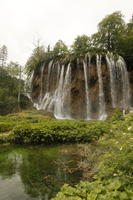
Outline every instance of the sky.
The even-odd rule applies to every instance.
[[[121,11],[124,16],[124,19],[127,23],[131,17],[133,13],[133,0],[69,0],[0,0],[0,46],[6,45],[8,49],[8,61],[18,62],[19,64],[24,65],[31,54],[36,45],[38,40],[45,46],[46,48],[49,44],[53,46],[58,40],[62,40],[69,46],[73,43],[74,39],[79,35],[85,34],[89,36],[97,31],[97,26],[100,21],[107,15],[112,13],[116,11]]]

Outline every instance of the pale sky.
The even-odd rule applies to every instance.
[[[107,15],[112,13],[116,11],[121,11],[124,16],[125,21],[128,22],[131,17],[133,13],[133,0],[0,0],[0,46],[6,45],[8,49],[8,60],[16,61],[23,65],[25,64],[28,58],[31,54],[38,39],[40,40],[45,47],[50,44],[53,45],[60,39],[64,41],[67,45],[71,45],[75,38],[79,35],[85,34],[89,36],[97,31],[97,24]]]

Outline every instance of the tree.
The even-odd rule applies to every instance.
[[[6,62],[8,54],[7,48],[4,44],[0,49],[0,65],[3,66],[7,63]]]
[[[24,84],[22,80],[22,76],[24,75],[22,70],[22,66],[17,63],[18,62],[12,62],[12,61],[5,67],[7,68],[5,68],[9,76],[14,77],[18,79],[18,108],[20,111],[20,102],[21,92],[23,91],[21,91],[24,86]]]
[[[121,40],[118,53],[123,56],[127,64],[129,70],[133,69],[133,18],[126,26],[126,30],[121,39]]]
[[[29,107],[31,107],[31,103],[27,97],[23,94],[24,86],[24,82],[21,78],[21,75],[20,77],[12,76],[8,73],[8,69],[4,66],[5,67],[0,66],[0,115],[4,115],[9,113],[19,111],[20,107],[22,108],[20,109],[25,109]]]
[[[45,51],[44,47],[38,43],[38,44],[33,51],[32,54],[28,60],[25,66],[25,70],[27,75],[31,75],[33,71],[41,66],[45,59],[46,54]]]
[[[7,70],[6,71],[5,67],[0,67],[0,115],[6,114],[11,112],[16,110],[15,109],[15,108],[17,104],[16,97],[18,89],[18,82],[16,78],[11,78],[13,77],[9,76]]]
[[[61,57],[65,56],[68,52],[68,49],[66,44],[61,40],[59,40],[55,45],[53,49],[53,56],[55,57],[58,56],[56,57]]]
[[[125,31],[129,34],[132,32],[133,35],[133,14],[132,17],[129,22],[128,24],[127,22],[127,31]]]
[[[91,44],[90,37],[89,37],[85,35],[80,35],[82,36],[77,36],[77,37],[72,45],[72,51],[74,54],[78,56],[83,55],[88,52],[90,47],[91,47]]]
[[[130,23],[133,24],[133,13],[132,16],[130,20]]]
[[[117,51],[118,47],[119,49],[119,44],[121,40],[121,38],[124,33],[126,28],[124,20],[123,20],[121,12],[118,11],[106,16],[98,25],[98,32],[92,36],[93,43],[94,47],[96,45],[101,48],[103,48],[107,50],[113,51]]]
[[[12,62],[12,60],[8,65],[7,63],[6,69],[9,75],[13,77],[19,78],[20,69],[20,65],[16,62]]]

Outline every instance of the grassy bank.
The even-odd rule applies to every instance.
[[[22,144],[41,144],[70,143],[74,143],[89,142],[97,140],[100,136],[104,134],[108,134],[110,130],[110,124],[106,122],[86,122],[80,121],[60,120],[62,121],[55,120],[38,113],[31,113],[25,112],[27,113],[20,113],[4,117],[0,117],[0,142],[10,142]]]
[[[41,112],[33,111],[23,111],[25,112],[15,113],[5,116],[0,116],[0,143],[15,142],[14,131],[17,127],[24,127],[28,124],[38,124],[44,121],[49,121],[52,119],[48,116],[44,116]]]

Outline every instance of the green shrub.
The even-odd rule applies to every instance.
[[[60,143],[67,143],[78,142],[76,143],[83,142],[88,142],[96,140],[102,135],[109,132],[109,125],[106,124],[106,122],[90,122],[92,123],[84,122],[80,122],[64,120],[65,121],[46,121],[43,123],[36,123],[38,124],[31,123],[24,125],[20,125],[18,126],[13,130],[16,144],[17,143],[31,143],[38,144],[45,143],[43,144]]]
[[[115,109],[114,109],[109,119],[109,121],[114,122],[112,121],[124,120],[123,111],[121,109],[117,108]]]
[[[133,193],[131,181],[130,179],[123,180],[118,178],[113,178],[106,181],[101,181],[97,180],[92,182],[81,182],[77,185],[74,187],[72,187],[66,184],[62,187],[60,192],[57,194],[55,198],[52,198],[52,200],[133,200]]]
[[[7,122],[0,122],[0,132],[6,132],[12,130],[15,125],[15,122],[9,122],[11,121]]]
[[[133,200],[133,122],[132,124],[133,118],[133,114],[128,114],[130,115],[125,116],[123,120],[117,121],[110,123],[110,129],[109,134],[105,134],[98,140],[97,145],[105,152],[101,154],[99,160],[100,160],[99,164],[97,168],[97,172],[94,176],[92,181],[81,182],[73,187],[65,184],[61,189],[61,190],[56,196],[53,200],[111,200]]]

